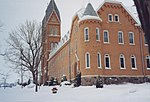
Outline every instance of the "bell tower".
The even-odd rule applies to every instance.
[[[61,23],[60,14],[58,9],[54,0],[51,0],[46,10],[46,13],[42,22],[42,59],[41,63],[42,79],[42,83],[46,83],[44,82],[48,81],[48,63],[49,55],[54,48],[55,48],[58,43],[59,41],[60,43],[61,35]]]

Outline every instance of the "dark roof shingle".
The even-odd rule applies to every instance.
[[[88,3],[88,4],[84,12],[83,16],[89,15],[92,16],[97,16],[97,15],[92,5],[90,4],[92,3]]]
[[[46,23],[48,19],[52,12],[55,11],[60,21],[61,19],[60,18],[60,14],[58,9],[54,0],[51,0],[46,10],[46,16],[45,14]]]

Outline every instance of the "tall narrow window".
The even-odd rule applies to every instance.
[[[145,45],[148,45],[148,40],[146,36],[144,36],[144,41]]]
[[[107,53],[104,58],[105,58],[105,69],[111,69],[110,66],[110,57]]]
[[[125,58],[123,54],[121,54],[120,57],[120,69],[125,69]]]
[[[50,44],[51,49],[52,51],[54,47],[54,43],[52,41]]]
[[[87,52],[85,55],[85,60],[86,64],[85,62],[86,66],[86,69],[89,69],[90,67],[90,54]]]
[[[55,36],[58,35],[58,30],[59,29],[55,28],[54,33]]]
[[[119,18],[118,14],[115,14],[114,16],[114,20],[115,22],[119,22]]]
[[[118,34],[118,42],[119,44],[123,44],[124,42],[123,36],[123,32],[121,31],[119,31]]]
[[[101,54],[98,52],[97,56],[98,68],[101,68]]]
[[[147,69],[150,70],[150,56],[146,56],[146,61]]]
[[[50,35],[53,35],[53,27],[50,27]]]
[[[84,29],[84,39],[85,41],[89,41],[89,28],[87,27],[85,28]]]
[[[104,30],[104,43],[109,43],[109,34],[107,30]]]
[[[108,14],[108,21],[111,22],[113,21],[113,15],[112,14]]]
[[[134,39],[134,33],[133,32],[129,32],[129,43],[130,45],[134,45],[135,44]]]
[[[96,41],[100,41],[100,33],[99,28],[96,28]]]
[[[133,54],[131,57],[131,65],[132,69],[137,69],[136,62],[136,58]]]

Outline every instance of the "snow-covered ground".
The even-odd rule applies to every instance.
[[[28,88],[26,87],[22,89],[18,86],[11,88],[5,88],[7,89],[0,88],[0,102],[150,102],[150,83],[138,84],[131,84],[127,83],[129,84],[117,85],[104,85],[104,88],[100,89],[96,89],[95,86],[82,86],[75,88],[73,88],[69,86],[63,86],[61,87],[57,86],[58,90],[59,91],[55,94],[52,93],[51,90],[54,87],[41,86],[39,91],[37,92],[38,93],[34,92],[34,88],[28,87]]]

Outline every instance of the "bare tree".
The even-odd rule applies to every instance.
[[[137,9],[140,21],[141,21],[141,25],[146,37],[147,42],[148,40],[149,50],[149,54],[150,52],[150,29],[149,31],[150,25],[150,0],[133,0]]]
[[[39,24],[35,21],[34,20],[32,21],[26,21],[25,24],[23,24],[21,25],[10,33],[7,42],[9,46],[7,50],[6,51],[6,57],[8,61],[12,63],[12,67],[16,70],[30,71],[32,73],[33,81],[36,85],[36,90],[35,90],[37,93],[38,76],[38,71],[40,63],[41,57],[41,35],[42,37],[41,30],[41,24]]]
[[[1,77],[2,75],[3,84],[4,90],[6,88],[7,80],[9,76],[9,75],[8,71],[7,73],[2,72],[4,73],[0,72]]]
[[[0,33],[2,30],[3,24],[0,22]]]

